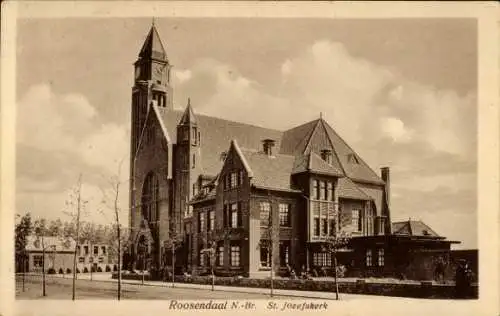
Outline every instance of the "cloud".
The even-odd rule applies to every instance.
[[[192,74],[190,70],[174,70],[174,74],[179,83],[182,83],[189,80],[192,76]]]
[[[105,180],[117,173],[118,163],[124,161],[122,170],[128,170],[128,155],[129,131],[125,126],[112,122],[101,122],[96,108],[90,104],[85,96],[78,94],[60,94],[54,91],[46,84],[39,84],[30,88],[19,100],[17,106],[17,197],[17,209],[21,212],[29,209],[36,213],[52,218],[64,216],[62,212],[69,195],[68,190],[76,184],[79,173],[83,175],[82,194],[88,200],[93,218],[101,218],[98,211],[101,193],[100,188],[107,185]],[[125,194],[120,203],[127,203]],[[126,185],[122,190],[127,190]]]
[[[409,142],[412,138],[412,132],[407,129],[404,124],[400,119],[392,117],[388,117],[380,119],[381,128],[382,132],[393,140],[397,142]]]

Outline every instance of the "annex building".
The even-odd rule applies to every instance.
[[[341,231],[350,233],[351,242],[339,255],[339,261],[347,266],[348,273],[367,275],[389,275],[411,271],[417,257],[429,260],[450,250],[450,243],[421,222],[392,223],[390,205],[390,171],[387,166],[376,172],[350,147],[322,117],[285,131],[270,129],[197,114],[189,99],[183,111],[174,110],[173,105],[170,62],[157,30],[153,24],[135,62],[135,78],[132,90],[132,115],[130,176],[131,180],[129,225],[131,232],[128,251],[123,264],[128,268],[140,267],[145,259],[153,272],[172,264],[172,247],[175,252],[175,266],[195,273],[202,273],[215,263],[217,274],[254,276],[270,270],[272,261],[276,273],[289,266],[298,271],[302,269],[318,269],[332,266],[332,256],[323,248],[325,241]],[[207,248],[213,249],[213,256],[207,255]]]

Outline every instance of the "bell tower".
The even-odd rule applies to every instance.
[[[138,58],[134,64],[134,84],[132,88],[131,117],[131,138],[130,171],[131,178],[130,195],[131,213],[129,217],[129,224],[133,227],[137,226],[140,219],[135,216],[138,210],[134,210],[134,205],[138,204],[134,200],[134,188],[138,189],[139,179],[135,179],[135,172],[137,161],[136,157],[143,142],[146,132],[145,125],[148,116],[152,114],[150,110],[152,105],[169,110],[173,109],[172,102],[172,88],[170,84],[171,68],[164,46],[161,41],[158,31],[153,21],[152,25],[139,53]]]

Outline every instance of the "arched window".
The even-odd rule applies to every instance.
[[[144,219],[149,222],[153,222],[157,221],[158,217],[159,188],[159,184],[157,176],[151,171],[146,177],[143,187],[141,203],[142,213]]]

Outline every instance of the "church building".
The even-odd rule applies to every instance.
[[[376,172],[350,147],[322,117],[284,131],[265,128],[198,114],[189,99],[183,111],[174,110],[171,77],[172,67],[155,25],[152,25],[135,63],[135,78],[132,90],[132,120],[130,156],[130,203],[129,226],[131,230],[126,267],[140,267],[146,261],[151,270],[158,271],[171,264],[175,253],[175,267],[201,275],[213,264],[218,275],[259,275],[273,268],[278,273],[288,268],[312,270],[332,266],[332,256],[324,247],[325,241],[340,231],[348,232],[352,244],[339,254],[340,262],[360,274],[386,274],[390,271],[394,272],[403,252],[417,244],[443,252],[449,251],[451,243],[428,228],[425,234],[393,233],[390,208],[390,171],[387,166]],[[405,224],[397,224],[399,233]]]

